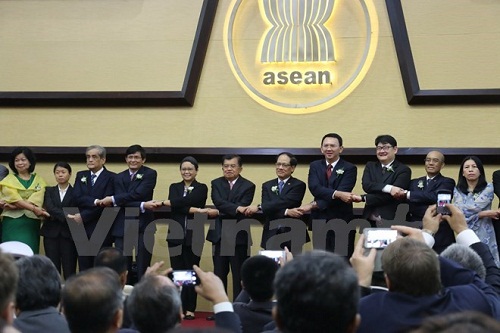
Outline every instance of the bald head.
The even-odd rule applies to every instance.
[[[445,159],[444,155],[441,152],[437,151],[431,151],[426,155],[425,162],[425,169],[427,173],[428,176],[432,178],[433,177],[439,174],[442,168],[444,167],[445,163],[444,164]]]

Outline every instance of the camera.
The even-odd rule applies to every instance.
[[[382,249],[386,247],[391,243],[397,239],[398,234],[397,230],[395,230],[388,228],[365,228],[363,232],[365,236],[364,247],[368,249],[374,248],[378,249]]]
[[[176,286],[190,286],[199,285],[200,281],[195,271],[193,270],[176,270],[169,274],[169,276],[172,280]]]
[[[437,208],[437,212],[438,214],[447,215],[451,215],[451,213],[447,207],[446,208],[445,204],[450,204],[452,199],[452,195],[451,191],[445,190],[439,190],[437,194],[437,203],[436,201]]]
[[[260,250],[259,253],[259,255],[263,255],[272,259],[274,259],[277,264],[279,264],[282,262],[286,261],[286,256],[285,251],[279,250]]]

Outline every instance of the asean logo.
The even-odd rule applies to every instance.
[[[343,100],[356,88],[366,75],[374,57],[378,40],[378,18],[372,0],[233,0],[227,13],[224,30],[224,44],[227,58],[232,71],[241,86],[255,101],[272,110],[293,114],[303,114],[321,111],[333,106]]]

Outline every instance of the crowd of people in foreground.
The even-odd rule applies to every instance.
[[[249,248],[252,244],[248,219],[257,213],[263,224],[261,247],[267,250],[278,250],[286,246],[297,255],[309,238],[308,221],[313,220],[312,230],[315,247],[340,254],[349,258],[355,249],[354,242],[355,230],[360,227],[387,227],[402,221],[411,221],[419,228],[427,207],[437,202],[437,193],[448,193],[464,216],[468,226],[488,248],[497,267],[500,263],[497,241],[500,237],[500,210],[491,208],[494,192],[500,194],[500,170],[493,174],[493,183],[487,183],[483,165],[476,156],[466,156],[461,164],[456,185],[454,180],[440,174],[446,157],[439,151],[430,151],[424,160],[425,176],[412,179],[410,168],[397,160],[398,149],[396,139],[390,135],[380,135],[375,140],[376,161],[367,162],[363,172],[362,181],[363,194],[353,192],[357,177],[357,166],[342,159],[343,138],[334,132],[322,137],[320,149],[324,157],[310,164],[307,183],[292,176],[298,163],[293,153],[283,152],[276,157],[274,177],[262,184],[262,196],[259,204],[252,206],[256,185],[242,176],[243,167],[241,157],[234,154],[222,156],[222,176],[211,181],[211,199],[214,205],[207,208],[208,186],[197,181],[199,165],[195,158],[188,156],[181,161],[179,167],[181,181],[170,185],[167,200],[153,199],[158,172],[146,166],[146,151],[139,145],[131,145],[125,152],[126,169],[117,174],[106,169],[106,150],[97,144],[86,148],[87,169],[76,173],[73,187],[69,182],[73,171],[67,162],[57,162],[53,169],[57,185],[51,187],[35,172],[36,158],[28,147],[15,148],[9,159],[10,174],[0,181],[0,207],[2,211],[2,241],[20,241],[30,246],[34,253],[38,253],[41,234],[46,254],[67,280],[74,275],[78,266],[80,273],[94,267],[97,253],[102,249],[113,246],[126,258],[127,270],[131,272],[134,253],[138,280],[142,278],[150,264],[155,238],[154,211],[164,206],[170,207],[171,218],[167,238],[169,260],[174,270],[185,270],[199,264],[205,236],[195,231],[205,226],[196,219],[202,216],[214,219],[206,238],[212,245],[214,274],[219,277],[227,291],[229,271],[232,275],[233,301],[241,293],[243,264],[249,257]],[[435,238],[433,249],[439,253],[456,241],[454,232],[448,223],[440,223],[438,230],[421,229]],[[194,319],[198,295],[193,288],[182,288],[181,297],[185,320]],[[364,201],[363,220],[354,218],[353,205]],[[311,203],[302,203],[307,187],[315,198]],[[410,204],[407,216],[398,216],[402,204]],[[378,272],[376,284],[384,283],[383,274]]]
[[[239,302],[230,303],[221,280],[214,273],[192,266],[201,283],[195,287],[196,292],[213,304],[216,328],[199,331],[228,332],[410,332],[416,333],[439,332],[500,332],[500,272],[489,249],[467,225],[464,215],[455,205],[446,204],[452,215],[436,214],[436,206],[429,207],[423,219],[423,227],[432,232],[438,231],[440,223],[448,223],[457,236],[457,244],[465,246],[481,258],[485,273],[484,277],[459,263],[438,255],[432,250],[434,239],[430,234],[407,226],[392,226],[403,236],[392,243],[381,253],[387,290],[372,289],[371,282],[377,249],[367,252],[363,247],[364,235],[359,238],[349,263],[342,257],[330,252],[315,250],[292,257],[290,251],[279,269],[273,259],[262,256],[250,257],[244,264],[242,274],[245,278]],[[148,269],[127,299],[123,297],[123,279],[117,272],[126,267],[126,261],[118,249],[104,249],[96,259],[96,267],[81,272],[69,278],[61,290],[61,279],[53,263],[44,256],[35,255],[14,260],[10,255],[0,252],[0,308],[2,332],[88,332],[159,333],[190,331],[179,327],[183,314],[179,288],[168,277],[172,269],[162,269],[163,263],[157,263]],[[266,304],[273,307],[271,313],[263,311],[259,306]],[[123,327],[124,317],[128,317],[129,327]]]

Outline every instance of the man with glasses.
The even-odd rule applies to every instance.
[[[223,282],[224,286],[227,292],[227,276],[231,268],[233,280],[233,299],[237,297],[241,290],[241,281],[240,274],[241,266],[245,260],[249,257],[249,246],[252,245],[249,225],[240,224],[241,221],[245,219],[245,209],[252,203],[255,191],[255,184],[241,176],[242,166],[242,161],[240,156],[236,155],[225,155],[222,160],[222,166],[223,176],[215,179],[211,183],[211,195],[212,201],[219,213],[215,221],[215,227],[210,229],[206,239],[213,243],[213,254],[214,272]],[[237,232],[240,228],[244,229]]]
[[[355,185],[357,174],[357,167],[341,158],[340,155],[343,150],[343,140],[341,136],[336,133],[328,133],[322,137],[320,149],[325,158],[312,162],[310,165],[308,177],[308,186],[311,193],[314,197],[314,201],[302,207],[304,212],[311,211],[311,218],[328,221],[334,219],[341,219],[347,223],[353,219],[352,191]],[[322,250],[334,252],[335,248],[335,232],[331,230],[324,235],[314,235],[314,237],[326,237],[326,246]],[[348,252],[352,253],[354,245],[355,230],[349,235],[349,248]]]
[[[102,206],[111,206],[120,208],[117,216],[113,224],[112,235],[114,237],[115,247],[119,249],[127,259],[127,267],[129,272],[132,272],[133,252],[135,247],[137,270],[137,280],[140,280],[146,270],[150,266],[154,241],[154,236],[156,228],[148,228],[148,226],[154,219],[154,215],[152,209],[156,208],[152,201],[154,189],[157,181],[157,172],[143,164],[146,162],[146,150],[141,146],[136,144],[127,148],[125,155],[125,160],[128,168],[116,175],[114,182],[114,195],[105,197],[97,203]],[[129,275],[129,281],[131,285],[135,281]]]
[[[406,198],[406,191],[409,187],[411,176],[411,169],[395,159],[398,151],[397,142],[395,138],[390,135],[380,135],[375,139],[377,162],[369,161],[365,167],[362,179],[362,187],[366,194],[359,196],[352,196],[356,202],[362,201],[366,203],[363,213],[363,217],[369,220],[373,227],[380,226],[382,220],[393,220],[399,203]]]
[[[291,176],[297,165],[297,160],[293,154],[287,152],[283,152],[277,156],[275,165],[277,177],[262,184],[262,200],[260,205],[247,207],[246,215],[251,215],[259,211],[264,215],[265,221],[262,234],[261,247],[267,250],[278,250],[287,246],[291,251],[292,249],[290,240],[279,244],[273,243],[268,245],[268,240],[278,234],[288,232],[292,229],[286,226],[286,221],[274,228],[270,229],[270,222],[274,220],[289,218],[301,218],[303,213],[299,208],[301,205],[306,189],[306,184],[302,181]],[[303,224],[304,232],[304,236],[302,244],[294,244],[300,254],[302,245],[306,242],[307,236],[307,228]]]
[[[405,197],[410,202],[410,208],[407,221],[422,221],[428,206],[436,203],[437,197],[437,193],[442,190],[450,191],[452,193],[455,186],[455,181],[451,178],[445,177],[440,173],[445,164],[445,157],[440,151],[431,151],[426,156],[425,161],[425,167],[426,175],[418,178],[412,179]],[[437,232],[434,236],[435,242],[433,248],[436,252],[440,253],[449,245],[455,242],[455,236],[448,223],[441,223]]]
[[[103,215],[104,207],[99,205],[100,199],[114,194],[114,178],[116,174],[107,170],[104,165],[106,161],[106,149],[98,145],[91,145],[86,150],[86,158],[88,170],[79,171],[75,177],[74,190],[74,195],[79,212],[76,214],[68,214],[68,218],[73,220],[78,224],[83,224],[87,235],[79,235],[72,234],[76,244],[78,253],[79,272],[94,267],[94,261],[95,257],[101,248],[111,246],[112,240],[109,230],[106,224],[108,221],[105,217],[101,220],[101,215]],[[107,234],[94,235],[94,229],[102,233],[104,229]],[[102,226],[100,229],[97,222],[101,222]]]

